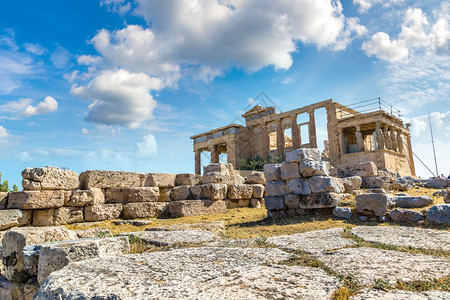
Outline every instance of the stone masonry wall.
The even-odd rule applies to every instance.
[[[213,164],[205,167],[204,176],[192,174],[152,173],[92,170],[83,172],[79,175],[75,172],[54,167],[28,168],[23,171],[23,191],[7,193],[0,193],[0,230],[22,225],[45,226],[61,225],[89,221],[101,221],[122,218],[128,219],[162,217],[178,217],[194,215],[224,213],[226,208],[247,207],[260,207],[263,202],[265,178],[263,172],[252,172],[245,178],[235,173],[231,164]]]

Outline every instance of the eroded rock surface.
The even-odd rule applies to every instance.
[[[360,291],[357,295],[349,298],[351,300],[402,300],[443,300],[450,299],[450,293],[448,292],[435,290],[431,291],[421,292],[413,292],[401,290],[397,290],[385,291],[377,289],[365,289]]]
[[[352,229],[352,233],[367,241],[381,243],[396,246],[408,246],[416,248],[422,248],[435,249],[450,250],[450,232],[442,230],[425,229],[412,227],[394,226],[359,226]]]
[[[143,232],[138,235],[140,239],[149,244],[160,246],[170,246],[178,244],[199,243],[213,241],[220,238],[215,233],[203,230],[175,230],[171,231],[147,231]]]

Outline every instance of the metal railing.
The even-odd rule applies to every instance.
[[[383,111],[393,116],[397,117],[401,117],[400,110],[381,99],[381,96],[376,98],[369,99],[367,100],[361,101],[344,106],[339,109],[340,118],[350,117],[356,114],[361,113],[365,113],[379,111]],[[349,110],[344,110],[347,108]]]

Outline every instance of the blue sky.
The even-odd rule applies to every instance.
[[[378,96],[401,109],[405,121],[412,123],[412,139],[414,151],[428,166],[433,167],[427,113],[430,109],[435,136],[440,173],[450,173],[450,159],[445,153],[450,147],[450,4],[438,1],[366,0],[341,1],[317,0],[188,0],[157,1],[153,0],[69,0],[65,1],[10,1],[3,3],[0,13],[0,172],[12,183],[20,184],[22,168],[49,165],[69,168],[79,172],[89,169],[126,170],[144,172],[194,172],[194,159],[189,136],[233,122],[261,91],[265,92],[281,110],[288,110],[331,98],[345,105]],[[423,177],[432,175],[416,160],[417,173]]]

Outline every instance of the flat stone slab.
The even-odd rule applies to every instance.
[[[279,236],[267,238],[266,241],[280,248],[290,250],[301,250],[310,253],[317,253],[334,249],[351,246],[355,244],[353,241],[340,237],[344,230],[343,228],[330,228],[330,229],[306,232],[289,235]]]
[[[349,298],[351,300],[402,300],[443,300],[450,299],[450,293],[448,292],[435,290],[431,291],[421,292],[413,292],[401,290],[396,290],[386,291],[375,289],[367,289],[361,291],[357,294]]]
[[[115,225],[125,225],[140,226],[144,226],[149,225],[153,222],[150,220],[115,220],[111,222]]]
[[[416,248],[439,249],[446,250],[450,250],[450,232],[442,230],[425,229],[412,227],[394,226],[360,226],[352,229],[351,232],[357,236],[369,242],[381,243],[394,246],[408,246]]]
[[[368,286],[373,285],[375,279],[381,279],[393,281],[405,279],[420,280],[439,278],[450,274],[450,265],[449,261],[445,259],[427,255],[414,254],[403,252],[362,247],[360,248],[350,248],[342,249],[315,256],[328,267],[341,274],[352,274],[359,280],[361,284]]]
[[[186,248],[173,250],[115,257],[95,259],[70,264],[63,269],[52,273],[42,285],[36,298],[37,300],[52,299],[114,299],[129,300],[157,299],[279,299],[287,298],[308,299],[329,299],[339,283],[336,279],[327,275],[320,269],[296,266],[270,265],[287,259],[292,255],[278,249],[268,248]]]
[[[221,238],[219,236],[212,232],[201,230],[182,230],[178,231],[146,231],[142,233],[139,237],[146,243],[158,246],[171,246],[177,244],[195,243],[199,243],[208,242],[216,240]]]

